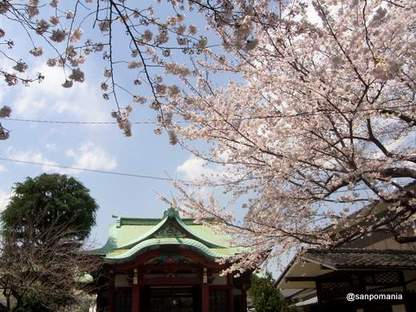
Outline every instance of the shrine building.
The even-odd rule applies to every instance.
[[[246,297],[246,292],[249,286],[250,273],[246,273],[237,278],[231,275],[223,276],[219,273],[230,264],[220,264],[218,260],[240,253],[241,249],[232,246],[227,238],[215,232],[207,225],[198,223],[193,219],[181,218],[175,209],[171,208],[165,211],[162,219],[134,218],[119,218],[111,228],[109,238],[103,247],[94,251],[96,255],[103,257],[105,264],[98,280],[97,312],[225,312],[241,312],[247,310]]]

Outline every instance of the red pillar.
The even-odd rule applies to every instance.
[[[209,290],[207,273],[207,269],[205,268],[203,269],[202,288],[202,308],[202,312],[209,312]]]
[[[205,285],[205,283],[202,287],[202,312],[209,312],[209,290],[208,285]]]
[[[133,277],[132,294],[132,312],[139,312],[140,310],[140,283],[138,275],[138,270],[136,269],[134,269]]]

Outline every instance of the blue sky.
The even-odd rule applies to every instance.
[[[59,164],[78,167],[167,177],[194,178],[206,169],[202,168],[202,161],[193,159],[190,154],[179,147],[170,145],[166,136],[157,136],[153,133],[154,125],[133,125],[133,137],[125,138],[116,125],[65,125],[43,124],[2,120],[2,124],[11,131],[10,139],[1,142],[0,156],[29,161]],[[97,217],[97,225],[92,236],[94,240],[102,242],[112,220],[111,215],[145,217],[158,217],[167,206],[158,199],[158,193],[169,196],[174,193],[174,188],[168,182],[66,170],[0,161],[0,205],[5,206],[13,183],[24,180],[26,176],[35,176],[43,172],[59,172],[74,175],[91,190],[91,194],[97,201],[100,207]],[[40,65],[35,67],[34,71],[40,70],[46,77],[44,82],[28,87],[8,87],[1,84],[0,95],[1,104],[12,106],[12,118],[77,121],[111,121],[110,113],[113,107],[102,99],[98,87],[99,79],[94,80],[92,72],[91,79],[68,90],[61,87],[62,77],[61,70]],[[151,120],[153,114],[147,108],[135,107],[131,120]]]
[[[171,146],[166,135],[158,136],[154,134],[154,124],[133,125],[133,137],[126,138],[116,125],[67,125],[44,123],[22,122],[4,119],[1,124],[11,131],[9,140],[0,141],[0,157],[35,162],[63,165],[73,167],[194,180],[204,173],[212,173],[213,168],[206,168],[203,161],[194,157],[178,145]],[[115,103],[103,100],[99,85],[102,81],[105,64],[100,55],[90,57],[82,67],[87,79],[84,83],[75,83],[71,89],[66,89],[61,86],[65,79],[61,69],[49,67],[44,64],[47,58],[52,56],[51,51],[45,50],[45,55],[39,59],[27,54],[31,47],[30,42],[17,24],[9,24],[3,19],[0,26],[6,30],[6,39],[13,39],[15,46],[11,53],[16,59],[23,58],[29,65],[29,74],[40,72],[45,76],[45,81],[26,87],[21,85],[10,87],[0,81],[0,106],[7,105],[12,108],[11,118],[24,119],[74,121],[114,121],[110,114],[115,108]],[[34,177],[44,172],[55,172],[73,175],[91,190],[91,194],[100,206],[91,240],[99,244],[105,241],[109,225],[114,222],[111,215],[138,217],[159,217],[168,206],[159,199],[159,194],[169,197],[174,196],[175,190],[170,182],[101,174],[8,162],[0,160],[0,210],[4,209],[7,204],[13,184],[23,180],[28,176]],[[155,112],[139,104],[133,104],[133,111],[131,121],[155,121]],[[120,63],[116,72],[116,81],[125,86],[134,88],[132,82],[133,72],[129,72],[125,63]],[[115,38],[114,52],[118,59],[124,59],[129,53],[126,48],[128,41],[123,40],[124,32],[121,28]],[[188,18],[208,36],[210,44],[219,42],[207,28],[203,20],[193,12]],[[97,32],[89,30],[93,22],[93,18],[84,24],[84,35],[83,40],[88,38],[97,39]],[[120,106],[131,105],[131,97],[119,92]],[[230,77],[223,75],[216,78],[217,84],[225,84]],[[1,68],[11,62],[0,55]],[[159,16],[169,15],[163,7],[157,10]],[[177,60],[185,62],[185,58],[175,53]],[[141,89],[130,89],[136,92],[149,92]],[[204,195],[211,191],[204,189]]]

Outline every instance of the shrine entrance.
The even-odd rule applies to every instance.
[[[143,290],[143,298],[145,298],[142,311],[157,312],[195,312],[200,311],[199,307],[201,305],[198,294],[200,291],[200,287],[155,287],[145,287]]]
[[[221,238],[207,226],[199,223],[192,219],[181,219],[175,210],[170,209],[164,213],[164,219],[122,219],[114,228],[113,234],[103,249],[96,252],[105,256],[105,261],[100,278],[97,284],[101,286],[97,298],[97,312],[241,312],[246,311],[246,291],[249,287],[250,277],[250,272],[246,272],[238,277],[231,275],[221,275],[222,271],[230,264],[225,261],[222,265],[218,260],[237,253],[239,248],[229,246],[225,238]]]

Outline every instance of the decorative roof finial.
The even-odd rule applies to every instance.
[[[111,218],[116,219],[116,226],[117,228],[121,227],[121,218],[119,216],[113,215],[111,216],[113,217]]]
[[[164,217],[174,217],[179,218],[179,214],[177,210],[172,206],[171,207],[167,209],[164,213]]]

